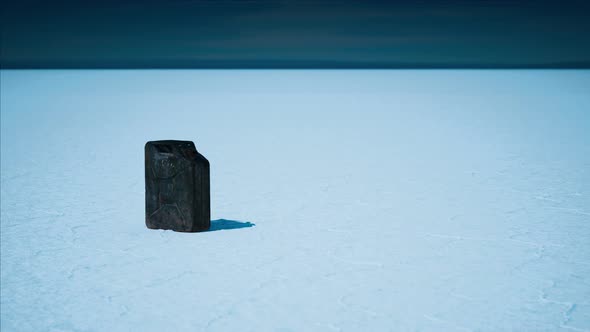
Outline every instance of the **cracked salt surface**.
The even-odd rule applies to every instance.
[[[503,331],[590,331],[590,71],[451,71],[1,71],[1,330],[6,331],[270,331]],[[213,232],[191,234],[149,230],[144,225],[143,144],[154,139],[190,139],[211,162],[212,218],[219,222]]]

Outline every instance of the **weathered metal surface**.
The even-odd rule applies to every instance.
[[[146,215],[146,227],[153,229],[165,229],[184,232],[194,232],[208,230],[210,226],[210,173],[208,160],[197,151],[193,142],[189,141],[163,140],[165,141],[148,141],[145,146]]]

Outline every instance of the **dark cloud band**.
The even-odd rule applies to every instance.
[[[4,2],[2,10],[2,68],[569,68],[590,67],[590,22],[587,18],[590,6],[587,2],[461,1],[415,2],[347,1],[140,1],[136,0],[110,1],[47,2],[27,1]]]

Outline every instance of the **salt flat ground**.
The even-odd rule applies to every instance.
[[[590,71],[410,71],[1,71],[1,329],[8,331],[590,331]],[[213,232],[188,234],[146,229],[144,222],[144,142],[159,139],[191,139],[211,163]]]

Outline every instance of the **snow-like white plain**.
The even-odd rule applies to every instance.
[[[590,71],[412,70],[390,71],[156,71],[49,71],[1,71],[1,331],[590,331]],[[192,140],[211,163],[213,232],[183,233],[146,229],[144,222],[144,143],[160,139]]]

